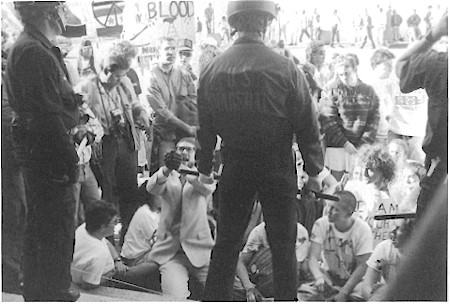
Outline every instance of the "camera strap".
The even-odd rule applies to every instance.
[[[99,78],[97,76],[96,81],[96,83],[99,94],[101,100],[102,106],[105,116],[105,118],[107,123],[108,131],[111,127],[111,124],[109,118],[108,119],[108,114],[106,110],[104,101],[103,96],[101,89]],[[105,91],[106,93],[106,90]]]

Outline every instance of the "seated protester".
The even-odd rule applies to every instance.
[[[396,227],[392,232],[391,239],[383,241],[376,246],[372,254],[366,263],[368,266],[363,282],[363,296],[365,300],[375,301],[379,301],[382,299],[377,297],[382,293],[384,288],[382,288],[385,284],[389,284],[395,275],[399,263],[403,260],[406,253],[404,251],[406,242],[407,242],[413,231],[414,225],[414,220],[410,219],[395,220],[397,223]],[[384,283],[380,282],[383,277]]]
[[[426,173],[425,168],[421,163],[412,160],[408,160],[406,164],[401,173],[401,177],[397,178],[390,190],[391,196],[394,197],[394,200],[399,202],[398,209],[399,213],[415,213],[417,206],[417,200],[421,189],[420,184],[420,180],[424,177]]]
[[[401,173],[407,162],[407,158],[408,148],[407,144],[404,140],[400,139],[393,139],[389,141],[388,146],[388,152],[391,156],[396,166],[397,171],[401,174]]]
[[[358,217],[353,215],[356,207],[356,198],[350,191],[339,191],[334,194],[341,199],[337,202],[333,202],[328,215],[318,219],[315,223],[310,238],[310,247],[308,259],[308,268],[315,280],[313,283],[302,285],[299,290],[301,295],[301,290],[307,290],[315,296],[315,300],[331,300],[340,302],[362,297],[359,284],[362,280],[367,268],[366,262],[372,251],[372,233],[369,225]],[[320,264],[322,257],[324,257],[324,263]]]
[[[399,205],[391,195],[391,191],[396,175],[396,164],[385,147],[380,144],[373,145],[364,145],[359,151],[356,163],[363,168],[364,181],[352,180],[346,183],[344,189],[353,193],[356,197],[358,202],[356,213],[372,227],[376,227],[373,221],[373,216],[381,209],[385,210],[389,213],[393,213],[393,210],[387,210],[392,204],[395,208]],[[383,207],[388,205],[389,207]]]
[[[113,278],[120,281],[133,282],[137,276],[144,275],[148,275],[152,269],[142,269],[142,267],[129,267],[123,264],[119,256],[114,247],[106,238],[114,234],[114,228],[118,222],[118,211],[114,205],[103,200],[99,200],[91,204],[86,211],[86,222],[77,228],[75,235],[75,245],[71,270],[72,280],[82,288],[87,289],[95,288],[101,285],[108,285],[108,278]]]
[[[262,222],[252,230],[242,251],[239,256],[234,284],[233,301],[260,301],[262,297],[269,298],[274,296],[273,278],[271,258],[271,254],[265,227],[265,222]],[[309,238],[308,233],[305,227],[297,222],[297,237],[296,246],[297,268],[299,276],[305,278],[308,271],[306,260],[308,250]]]
[[[110,203],[100,199],[99,201],[92,203],[86,211],[86,222],[77,228],[75,235],[75,245],[73,259],[71,267],[72,280],[82,288],[87,289],[95,288],[103,284],[117,272],[123,274],[127,271],[127,267],[120,261],[119,256],[110,242],[104,238],[114,234],[114,227],[118,222],[117,209]]]
[[[131,220],[130,225],[125,236],[124,243],[121,250],[121,257],[125,264],[129,266],[132,266],[147,262],[154,262],[149,259],[150,251],[156,239],[155,235],[159,224],[160,213],[161,209],[160,200],[154,199],[153,195],[147,192],[147,180],[139,187],[139,197],[141,200],[142,206],[138,208]]]
[[[164,158],[165,165],[150,177],[147,186],[147,191],[162,198],[160,221],[157,231],[157,239],[150,252],[149,259],[153,260],[158,264],[161,275],[161,287],[164,294],[183,300],[188,298],[190,294],[188,287],[189,275],[193,275],[204,287],[208,271],[213,241],[208,222],[207,213],[207,203],[216,188],[216,184],[212,176],[181,174],[176,170],[183,169],[196,171],[195,165],[195,156],[196,146],[194,138],[183,138],[176,144],[176,151],[168,152]]]

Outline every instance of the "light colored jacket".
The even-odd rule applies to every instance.
[[[97,77],[87,79],[80,83],[74,88],[75,92],[79,93],[88,99],[86,102],[100,121],[103,127],[105,136],[109,134],[109,129],[112,121],[110,111],[114,109],[110,107],[110,103],[104,88],[101,85]],[[131,129],[135,150],[139,150],[139,138],[135,126],[134,117],[137,117],[144,108],[136,96],[131,81],[128,77],[123,77],[122,82],[115,90],[117,90],[120,96],[121,104],[120,106],[123,114],[131,126]]]
[[[147,184],[147,191],[155,195],[159,196],[164,200],[161,209],[159,226],[156,233],[157,239],[148,258],[161,265],[167,262],[182,248],[192,265],[196,267],[202,267],[208,265],[210,260],[211,252],[214,242],[211,235],[207,217],[207,203],[216,187],[216,183],[212,178],[203,183],[199,182],[199,177],[192,181],[186,181],[183,187],[180,178],[180,174],[176,171],[172,171],[167,178],[163,173],[162,168],[151,176]],[[174,220],[180,207],[181,209],[181,221]]]

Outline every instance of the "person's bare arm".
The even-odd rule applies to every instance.
[[[325,278],[321,270],[320,271],[319,261],[321,254],[322,245],[316,242],[312,241],[311,240],[308,259],[308,267],[310,272],[313,276],[315,280],[314,284],[319,291],[324,292]]]
[[[236,274],[241,281],[242,284],[245,290],[247,290],[255,286],[250,280],[248,274],[245,264],[249,261],[253,253],[251,252],[246,252],[248,253],[241,252],[239,256],[239,257],[236,270]]]
[[[381,273],[371,267],[367,267],[367,270],[364,276],[363,284],[362,289],[362,294],[365,300],[368,300],[370,296],[373,289],[373,286],[379,281],[381,277]]]
[[[351,293],[357,284],[362,281],[362,279],[367,270],[367,266],[366,262],[370,256],[370,253],[358,256],[356,256],[356,264],[357,264],[356,268],[338,294],[334,296],[334,300],[339,302],[343,301],[347,301],[348,297]]]
[[[247,302],[258,302],[262,300],[262,296],[259,290],[257,289],[255,284],[251,282],[247,272],[246,265],[250,260],[254,253],[255,252],[241,252],[238,261],[236,270],[236,274],[241,281],[246,293]]]

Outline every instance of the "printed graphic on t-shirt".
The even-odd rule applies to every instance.
[[[409,95],[403,95],[399,96],[395,96],[395,106],[400,107],[405,110],[409,110],[413,111],[417,109],[420,105],[424,104],[424,100],[418,97],[419,96]]]
[[[356,266],[356,262],[354,259],[354,252],[355,250],[353,242],[350,238],[346,238],[342,236],[336,236],[334,231],[331,225],[330,225],[327,231],[325,241],[323,245],[324,247],[324,255],[330,271],[330,275],[332,276],[334,280],[345,280],[349,278],[351,274],[354,270]]]

